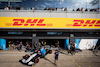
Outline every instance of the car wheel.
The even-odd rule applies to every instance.
[[[39,59],[37,57],[35,60],[35,63],[38,63],[39,61]]]
[[[50,54],[52,54],[52,50],[50,50]]]

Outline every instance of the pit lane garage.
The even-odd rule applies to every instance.
[[[48,45],[52,46],[57,47],[57,42],[59,42],[59,46],[60,48],[64,48],[64,46],[66,39],[39,39],[40,44],[43,40],[44,44],[44,45]]]
[[[24,50],[26,49],[27,42],[32,49],[32,39],[6,39],[6,47],[7,49],[6,50],[16,49],[17,46],[18,48],[19,43],[22,42],[22,43],[24,47],[24,48],[21,49]]]
[[[39,30],[36,31],[34,30],[35,31],[31,30],[24,29],[26,30],[14,30],[16,31],[12,30],[11,31],[7,30],[1,30],[2,33],[0,33],[0,39],[4,39],[7,40],[6,43],[7,44],[9,40],[16,40],[14,41],[19,40],[21,39],[23,42],[23,44],[25,44],[28,39],[31,43],[30,45],[32,48],[35,41],[40,42],[41,42],[41,40],[47,41],[46,44],[49,45],[55,45],[55,42],[56,44],[58,40],[60,44],[59,44],[61,48],[66,48],[66,44],[65,46],[66,43],[68,46],[69,42],[73,42],[73,43],[78,41],[81,40],[79,41],[83,41],[85,39],[100,39],[100,32],[97,30],[96,32],[92,32],[96,30],[81,30],[83,31],[79,30],[75,30],[71,32],[67,32],[70,31],[70,30],[51,30],[55,32],[46,32],[48,31],[52,31],[50,30]],[[57,31],[61,31],[62,32],[57,32]],[[6,45],[7,47],[9,46],[7,45]],[[85,32],[88,31],[90,32]],[[77,39],[78,39],[80,40],[76,40]],[[65,32],[63,31],[67,31]],[[25,40],[25,43],[24,42]]]

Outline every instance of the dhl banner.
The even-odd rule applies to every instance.
[[[54,29],[100,29],[100,19],[91,19],[87,18],[89,19],[83,18],[38,18],[34,17],[36,18],[32,17],[0,17],[0,28],[32,28],[32,29],[36,28],[43,29],[41,28],[46,29],[48,28],[51,29],[49,28]]]

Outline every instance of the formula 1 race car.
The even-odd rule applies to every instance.
[[[19,61],[20,62],[23,64],[31,66],[34,65],[39,62],[39,59],[44,57],[45,56],[49,53],[51,54],[52,52],[52,50],[46,49],[46,50],[43,48],[42,48],[36,52],[32,53],[34,54],[28,55],[28,54],[22,57],[24,58]]]

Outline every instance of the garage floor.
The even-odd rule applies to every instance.
[[[61,50],[59,56],[58,66],[57,67],[96,67],[100,67],[100,52],[96,53],[98,54],[98,56],[94,55],[92,51],[86,50],[85,50],[81,52],[79,52],[72,56],[73,55],[67,55],[67,51],[65,50]],[[32,54],[29,52],[26,53],[23,51],[20,52],[16,50],[8,50],[6,51],[0,51],[0,67],[31,67],[29,66],[24,65],[19,62],[18,62],[22,57],[23,56],[26,54]],[[44,58],[40,59],[39,63],[38,63],[33,67],[56,67],[55,65],[54,64],[54,50],[52,54],[45,55],[47,56]]]

